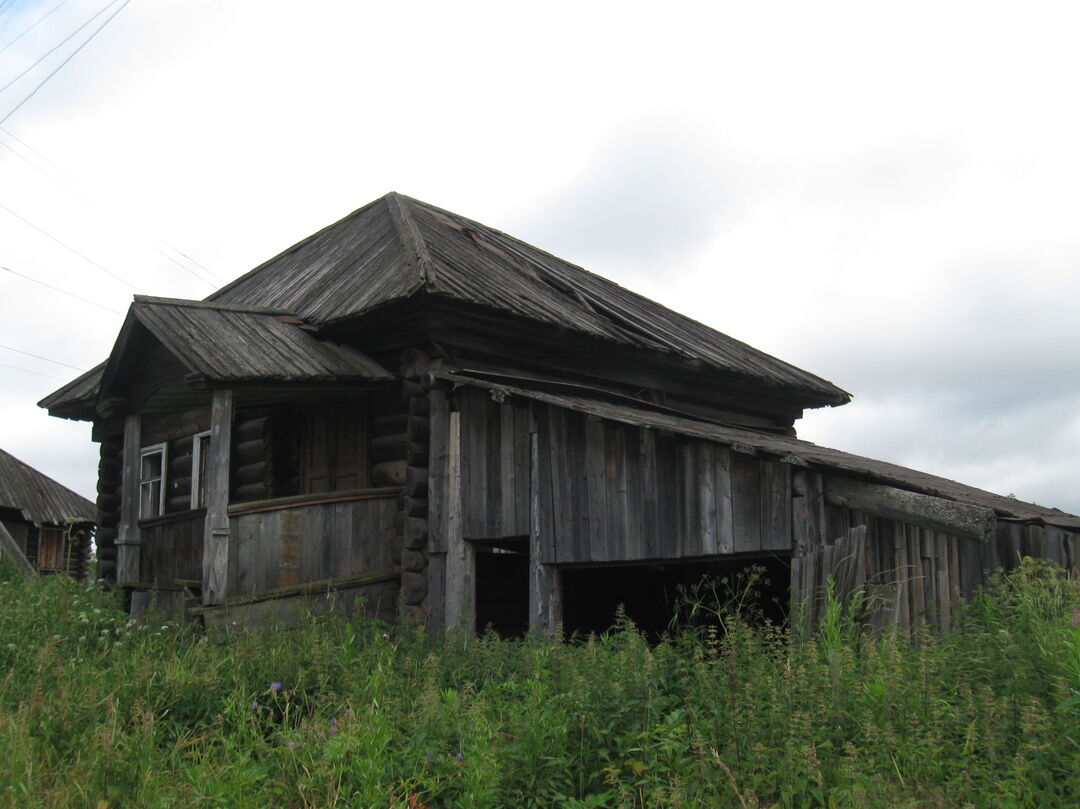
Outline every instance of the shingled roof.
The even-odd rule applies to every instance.
[[[311,327],[291,314],[274,309],[143,296],[136,296],[117,342],[120,346],[137,324],[143,326],[173,354],[190,372],[217,382],[236,382],[271,380],[284,382],[341,380],[346,379],[389,380],[393,377],[376,362],[359,350],[318,339],[311,333]],[[115,350],[106,367],[105,380],[109,378],[119,358]]]
[[[765,385],[797,393],[817,404],[844,404],[851,396],[835,385],[669,309],[612,282],[492,228],[400,194],[390,193],[309,237],[208,297],[210,301],[281,308],[320,326],[359,316],[385,305],[422,293],[519,317],[620,344],[698,362],[704,368],[737,375]]]
[[[69,522],[93,522],[96,518],[96,508],[93,503],[53,480],[5,451],[0,450],[0,508],[8,508],[20,511],[23,518],[38,525],[47,524],[63,525]]]
[[[689,361],[702,373],[722,373],[798,397],[805,407],[844,404],[851,396],[832,383],[780,360],[572,264],[492,228],[400,194],[390,193],[314,234],[207,297],[206,302],[222,308],[253,307],[272,312],[288,312],[319,328],[362,316],[387,305],[422,295],[515,317],[616,344]],[[103,372],[96,368],[38,403],[55,415],[72,418],[88,418]]]

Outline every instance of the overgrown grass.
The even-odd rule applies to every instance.
[[[369,622],[314,623],[289,632],[234,632],[219,646],[162,621],[127,622],[112,593],[61,577],[0,585],[0,805],[14,807],[465,807],[758,807],[877,806],[1072,807],[1080,793],[1080,628],[1072,624],[1080,606],[1075,583],[1042,563],[1027,562],[975,600],[948,634],[921,633],[914,644],[897,636],[867,637],[836,603],[818,635],[794,644],[782,628],[756,625],[724,610],[725,631],[700,629],[651,646],[626,622],[608,635],[575,643],[450,638],[435,646],[416,627],[388,627]]]

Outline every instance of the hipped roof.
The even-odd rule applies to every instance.
[[[669,309],[601,277],[492,228],[400,194],[390,193],[309,237],[208,297],[210,301],[284,308],[319,326],[351,318],[422,292],[455,302],[473,305],[634,348],[670,355],[696,363],[702,372],[722,372],[799,396],[807,406],[846,403],[851,396],[831,383]]]
[[[0,508],[11,508],[20,511],[24,519],[37,525],[48,524],[64,525],[69,522],[92,522],[96,520],[96,505],[53,480],[5,451],[0,450]]]
[[[466,375],[442,372],[434,375],[452,383],[500,391],[504,394],[531,399],[616,422],[646,428],[666,430],[689,437],[724,444],[738,451],[769,454],[798,465],[833,471],[906,490],[967,504],[993,509],[1000,517],[1017,521],[1039,523],[1070,529],[1080,529],[1080,516],[993,493],[913,469],[825,447],[800,439],[710,423],[669,413],[568,393],[556,393],[474,378]]]
[[[805,407],[844,404],[851,395],[829,382],[769,355],[572,264],[492,228],[406,196],[391,192],[304,240],[209,296],[205,301],[222,308],[253,307],[269,313],[289,313],[319,327],[365,315],[384,306],[422,294],[544,324],[554,328],[689,362],[701,373],[718,373],[791,395]],[[55,415],[72,418],[91,418],[104,368],[99,366],[38,403]],[[188,353],[189,359],[214,366],[223,380],[248,372],[248,357]],[[265,332],[260,319],[233,317],[229,323],[215,321],[210,315],[181,315],[175,309],[165,316],[177,320],[203,317],[205,322],[235,335],[248,326]],[[154,317],[147,304],[155,299],[137,298],[133,312],[147,320]],[[163,332],[188,328],[177,322],[162,327]],[[290,350],[289,365],[300,358]]]

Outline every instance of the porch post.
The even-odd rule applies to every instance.
[[[551,520],[544,520],[540,481],[539,436],[534,430],[530,436],[530,534],[529,557],[529,622],[533,631],[543,635],[554,635],[562,621],[562,601],[561,574],[556,566],[544,563],[544,543],[551,543],[551,537],[543,537],[543,531],[551,528]]]
[[[220,604],[227,593],[229,575],[230,535],[228,512],[231,439],[234,406],[232,390],[214,390],[212,402],[210,446],[207,467],[207,496],[204,535],[203,566],[203,604]]]
[[[460,412],[450,412],[449,418],[448,463],[446,488],[447,494],[447,523],[445,577],[445,620],[447,629],[460,629],[470,636],[475,633],[475,549],[463,536],[462,514],[461,445]]]
[[[122,457],[121,502],[118,535],[115,543],[117,547],[116,580],[120,585],[138,582],[140,563],[141,540],[139,526],[141,447],[141,416],[134,414],[125,417]]]

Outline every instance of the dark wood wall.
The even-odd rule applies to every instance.
[[[1014,569],[1024,556],[1047,559],[1065,568],[1080,569],[1080,535],[1054,526],[1012,522],[999,518],[994,536],[986,542],[956,536],[900,520],[881,517],[865,511],[825,502],[823,473],[800,470],[796,473],[793,522],[795,550],[792,562],[791,596],[793,604],[804,610],[808,625],[814,625],[824,611],[828,579],[833,578],[838,596],[846,602],[859,587],[870,600],[864,612],[867,623],[878,628],[894,624],[906,630],[925,622],[931,626],[948,626],[961,599],[970,598],[994,571]]]
[[[486,390],[460,390],[457,399],[461,414],[462,472],[462,532],[470,540],[529,535],[530,429],[537,431],[539,454],[538,462],[544,563],[593,563],[690,558],[738,553],[789,552],[791,547],[790,465],[753,456],[718,445],[602,420],[539,402],[495,401]]]
[[[328,502],[288,508],[276,508],[245,513],[241,511],[230,518],[234,559],[229,568],[233,575],[228,587],[228,596],[243,595],[330,579],[394,573],[393,544],[400,539],[396,524],[398,497],[390,495],[344,502]]]

